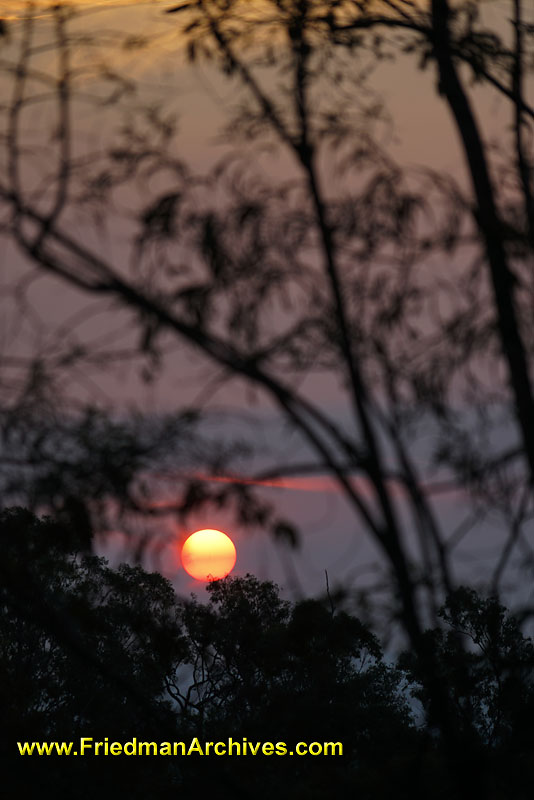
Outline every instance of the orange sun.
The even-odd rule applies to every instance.
[[[236,560],[236,549],[231,539],[224,533],[218,530],[210,529],[204,529],[191,534],[184,543],[181,555],[183,567],[193,578],[203,581],[210,581],[222,579],[234,568]]]

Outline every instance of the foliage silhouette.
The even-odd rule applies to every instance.
[[[532,715],[534,699],[534,650],[532,640],[522,634],[516,619],[493,597],[483,599],[471,589],[462,587],[449,597],[439,613],[447,627],[429,630],[425,633],[437,654],[441,679],[449,688],[451,705],[457,718],[457,728],[465,738],[465,745],[480,768],[486,770],[488,785],[494,785],[494,797],[521,797],[532,780],[531,764],[532,742]],[[432,701],[423,686],[424,680],[414,653],[404,653],[400,662],[414,683],[413,691],[428,714]]]
[[[293,606],[279,597],[277,587],[248,576],[211,583],[209,604],[179,601],[168,582],[158,575],[124,565],[114,571],[101,559],[72,551],[72,530],[46,519],[41,521],[19,508],[2,513],[1,530],[5,556],[2,572],[1,666],[4,721],[2,752],[6,781],[16,765],[13,787],[40,781],[43,760],[18,757],[16,741],[75,740],[86,735],[102,741],[165,740],[190,742],[188,738],[278,741],[284,738],[291,747],[299,741],[339,741],[341,736],[347,755],[316,767],[297,767],[293,758],[283,767],[261,758],[267,784],[260,794],[266,797],[283,773],[287,796],[319,796],[319,786],[332,779],[357,782],[380,781],[375,773],[386,768],[396,771],[400,738],[405,758],[410,758],[408,743],[418,741],[407,706],[397,687],[398,674],[384,665],[377,641],[359,621],[343,613],[334,616],[317,601],[305,601]],[[101,769],[93,758],[47,761],[48,777],[41,790],[55,796],[70,780],[83,781],[80,797],[90,796],[106,779],[118,781],[124,770],[135,770],[127,782],[135,797],[173,785],[194,787],[207,769],[192,758],[167,760],[162,756],[146,766],[110,767],[108,757]],[[246,790],[256,783],[257,763],[223,766]]]
[[[209,584],[209,603],[179,599],[163,577],[124,565],[112,570],[104,560],[79,552],[73,529],[48,519],[39,520],[23,509],[4,510],[0,522],[3,549],[0,636],[1,696],[4,712],[1,753],[5,786],[41,793],[43,797],[67,796],[75,781],[81,798],[126,786],[133,797],[168,795],[170,788],[191,793],[203,781],[220,785],[224,796],[270,796],[275,789],[281,797],[321,797],[330,788],[356,791],[362,798],[457,797],[457,787],[447,767],[446,742],[436,728],[425,674],[416,651],[403,653],[398,669],[385,664],[378,640],[359,620],[313,599],[292,603],[282,599],[277,586],[250,576],[231,577]],[[534,701],[534,644],[522,634],[516,621],[494,597],[486,599],[463,587],[450,596],[439,614],[444,626],[426,631],[464,746],[478,768],[483,768],[496,787],[496,797],[521,798],[531,781],[531,720]],[[298,741],[343,742],[342,757],[209,757],[209,765],[200,757],[38,759],[17,756],[16,741],[74,741],[89,735],[97,741],[189,741],[196,736],[202,741],[283,741],[292,749]],[[406,679],[426,714],[417,725],[407,700]],[[471,646],[462,648],[460,640],[467,638]]]
[[[355,526],[367,532],[383,557],[382,588],[391,620],[400,620],[431,698],[432,721],[443,731],[452,768],[468,772],[477,730],[476,719],[459,720],[442,681],[440,663],[426,624],[457,585],[455,549],[467,530],[498,514],[501,546],[489,580],[498,594],[515,558],[532,570],[534,559],[525,531],[533,514],[534,414],[531,380],[532,338],[527,325],[532,301],[533,190],[531,145],[527,135],[534,113],[524,96],[533,36],[519,0],[512,2],[512,41],[486,25],[482,5],[434,0],[427,9],[394,2],[266,1],[264,11],[235,0],[200,0],[169,9],[183,27],[190,59],[208,59],[237,92],[227,131],[235,151],[207,174],[197,175],[173,152],[173,122],[154,107],[131,113],[115,142],[96,156],[77,158],[73,122],[78,101],[87,101],[73,54],[80,43],[70,31],[76,13],[60,3],[51,10],[58,75],[34,70],[35,8],[28,4],[13,60],[4,66],[12,81],[12,94],[2,111],[5,117],[0,198],[5,211],[1,230],[38,271],[122,310],[138,344],[128,349],[80,347],[72,331],[59,330],[51,353],[14,363],[18,378],[2,385],[4,432],[15,419],[24,432],[45,408],[56,424],[60,397],[57,377],[141,354],[148,380],[158,372],[169,338],[204,358],[215,384],[236,378],[258,389],[297,433],[309,454],[302,472],[326,471],[334,477],[354,513]],[[437,88],[453,115],[466,160],[470,191],[431,170],[402,170],[382,144],[387,115],[372,89],[372,67],[393,56],[416,55],[420,67],[435,70]],[[50,459],[57,484],[46,491],[30,478],[28,492],[74,520],[86,546],[103,485],[99,477],[83,475],[73,495],[59,457]],[[508,102],[513,124],[510,153],[492,153],[477,118],[464,67]],[[123,261],[76,232],[78,213],[100,234],[122,191],[137,198],[128,258]],[[202,503],[235,503],[242,520],[267,527],[273,518],[248,487],[211,491],[194,482],[164,512],[174,515]],[[35,94],[54,101],[53,137],[40,143],[51,157],[39,159],[44,172],[27,177],[32,127],[27,115]],[[456,529],[442,520],[435,497],[445,486],[466,495],[466,517]],[[102,106],[132,96],[132,82],[104,69],[101,76]],[[113,447],[112,485],[135,512],[153,513],[132,501],[130,464],[119,464]],[[344,411],[339,416],[301,381],[315,372],[331,383]],[[262,147],[290,163],[287,176],[266,178],[259,168]],[[457,787],[459,795],[470,796],[480,787],[476,768]],[[26,277],[12,294],[28,313]],[[294,465],[281,462],[256,477],[282,475]],[[275,519],[272,527],[294,539],[291,527]],[[214,457],[220,472],[229,463]],[[494,440],[497,427],[507,441]]]

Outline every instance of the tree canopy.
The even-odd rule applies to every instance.
[[[2,513],[0,524],[3,550],[0,634],[0,670],[3,709],[2,760],[10,785],[54,797],[77,781],[80,797],[90,797],[103,785],[126,788],[135,797],[169,790],[193,791],[208,768],[199,756],[132,760],[89,757],[81,759],[18,757],[16,741],[73,741],[87,735],[102,741],[185,741],[216,741],[285,742],[288,749],[300,742],[342,742],[344,755],[327,758],[276,756],[210,759],[214,783],[222,780],[223,792],[268,798],[275,790],[284,797],[322,797],[329,787],[357,791],[363,798],[426,797],[431,790],[444,799],[457,796],[455,783],[446,767],[446,741],[436,732],[432,698],[417,652],[406,652],[396,667],[386,662],[377,639],[358,619],[315,599],[292,603],[281,598],[277,585],[248,575],[209,583],[209,602],[179,599],[166,579],[125,564],[113,569],[104,560],[79,551],[71,530],[47,518],[39,520],[20,508]],[[483,598],[466,588],[451,596],[440,612],[443,625],[425,633],[436,653],[437,664],[465,746],[500,787],[498,797],[522,798],[530,757],[534,646],[495,598]],[[459,647],[459,637],[468,637],[472,647]],[[408,687],[420,706],[409,703]]]
[[[534,430],[531,311],[534,228],[533,109],[529,99],[534,27],[526,3],[510,0],[509,14],[492,23],[485,3],[312,0],[195,0],[166,8],[190,63],[205,65],[232,97],[221,134],[227,148],[218,162],[200,169],[181,155],[174,115],[138,94],[135,81],[109,55],[142,50],[147,38],[81,30],[79,8],[59,2],[45,11],[31,1],[1,27],[1,73],[8,89],[0,111],[0,233],[6,256],[4,291],[8,352],[0,356],[2,483],[8,500],[56,515],[50,529],[76,538],[80,556],[65,562],[57,593],[69,607],[69,572],[84,564],[87,601],[127,591],[143,574],[125,568],[119,577],[88,555],[94,531],[141,526],[136,557],[167,519],[176,520],[198,507],[232,508],[242,526],[268,529],[288,544],[298,543],[298,531],[259,496],[253,483],[294,474],[332,477],[352,513],[351,529],[366,535],[381,560],[377,584],[347,589],[402,627],[428,707],[429,725],[440,729],[449,765],[469,776],[456,790],[467,798],[477,791],[480,771],[469,748],[485,748],[485,734],[509,741],[510,719],[488,721],[509,682],[480,659],[474,673],[463,633],[441,634],[439,608],[459,595],[462,547],[472,531],[495,544],[482,569],[482,549],[471,577],[496,599],[482,609],[484,618],[497,615],[503,595],[534,569],[529,532],[533,514]],[[283,611],[257,654],[244,625],[245,653],[237,662],[215,633],[220,616],[235,624],[232,602],[214,591],[210,607],[180,609],[180,620],[201,640],[189,670],[210,666],[210,680],[184,700],[180,681],[168,684],[191,719],[217,720],[208,700],[224,688],[220,712],[247,715],[263,684],[280,693],[291,683],[291,658],[301,665],[301,688],[317,693],[331,662],[315,653],[313,675],[305,677],[303,654],[335,642],[340,683],[358,685],[353,672],[359,626],[312,603]],[[392,59],[426,75],[428,96],[445,105],[463,161],[454,172],[399,163],[389,145],[396,123],[374,83],[375,70]],[[178,350],[180,393],[170,418],[126,421],[98,391],[98,377],[135,362],[144,381],[153,382]],[[240,398],[259,396],[263,404],[248,432],[206,441],[197,421],[211,422],[209,402],[219,388],[231,385]],[[298,439],[298,460],[283,453],[266,464],[252,458],[266,410]],[[48,329],[35,309],[34,283],[45,278],[50,292],[61,286],[69,312]],[[187,399],[183,366],[193,356],[204,370],[203,401]],[[494,146],[492,122],[480,112],[480,91],[502,103],[501,145]],[[446,605],[444,621],[463,621],[475,637],[477,601],[464,594],[467,613]],[[29,576],[30,607],[59,626],[60,608],[38,605],[40,578]],[[266,659],[268,637],[287,648],[270,672],[257,676],[255,658]],[[89,108],[104,136],[95,144],[81,123]],[[454,699],[444,679],[448,662],[462,665]],[[466,697],[472,683],[483,684],[484,702]],[[201,478],[206,473],[230,482],[213,488]],[[180,489],[162,501],[166,478]],[[102,636],[112,650],[112,631],[102,623]],[[523,593],[523,620],[534,613]],[[67,625],[73,649],[82,647],[74,631]],[[156,577],[146,591],[166,592]],[[249,585],[257,600],[270,590]],[[138,694],[135,668],[127,683]],[[42,641],[28,620],[30,641]]]

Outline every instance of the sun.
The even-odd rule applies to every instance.
[[[181,557],[183,566],[190,576],[200,581],[210,581],[222,579],[234,568],[236,561],[236,550],[231,538],[221,531],[213,529],[204,529],[195,532],[188,537],[182,548]]]

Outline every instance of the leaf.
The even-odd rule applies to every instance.
[[[165,13],[170,14],[177,13],[188,10],[194,5],[191,3],[185,3],[178,6],[176,6],[166,10]]]
[[[297,530],[291,523],[284,521],[278,521],[273,525],[272,532],[275,538],[276,539],[294,549],[298,547],[300,543],[300,538]]]

